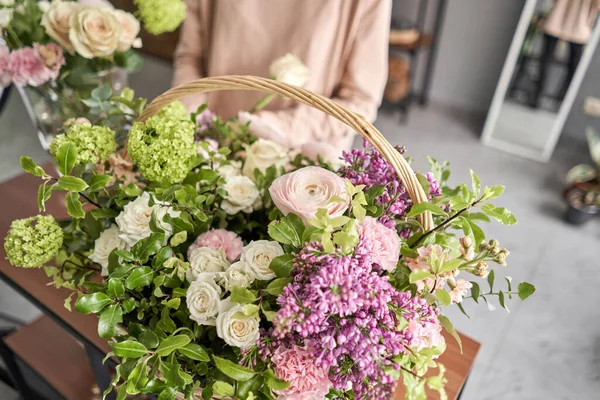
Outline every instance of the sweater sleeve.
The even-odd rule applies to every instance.
[[[205,29],[202,27],[200,11],[200,0],[186,0],[187,6],[187,14],[180,32],[180,38],[174,54],[174,74],[172,82],[172,87],[174,87],[206,76],[206,71],[203,71],[203,35],[206,35]],[[187,106],[190,111],[195,111],[198,106],[206,102],[206,94],[200,94],[185,97],[181,101]]]
[[[390,26],[391,0],[370,0],[364,1],[356,32],[343,74],[337,88],[332,97],[334,101],[363,116],[370,121],[374,121],[380,104],[387,77],[388,43]],[[309,142],[325,142],[340,148],[347,149],[351,146],[355,133],[343,123],[320,111],[303,104],[291,108],[278,111],[262,111],[259,116],[285,132],[287,145],[296,149]]]

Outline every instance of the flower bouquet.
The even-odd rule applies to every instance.
[[[132,161],[126,168],[111,161],[116,144],[110,129],[85,122],[71,126],[50,147],[62,176],[53,177],[27,157],[20,158],[24,170],[41,178],[38,199],[40,211],[50,196],[64,192],[70,220],[58,221],[46,214],[14,222],[5,240],[5,251],[12,266],[44,267],[56,286],[74,290],[65,305],[85,314],[98,314],[98,335],[111,340],[112,356],[120,359],[112,382],[120,400],[129,394],[152,393],[162,399],[389,399],[398,381],[405,386],[407,399],[425,399],[427,387],[444,394],[444,367],[436,361],[445,348],[442,328],[459,340],[443,308],[463,305],[465,299],[491,301],[495,296],[503,307],[512,296],[524,299],[535,291],[528,282],[495,290],[492,263],[505,265],[508,251],[486,237],[479,224],[494,219],[507,226],[516,223],[514,215],[490,202],[503,193],[503,186],[482,187],[474,172],[471,186],[448,187],[449,167],[430,158],[431,172],[415,174],[402,156],[404,149],[392,147],[370,123],[331,101],[291,85],[257,77],[204,78],[174,89],[156,99],[141,114],[128,132],[127,151]],[[299,100],[337,117],[365,137],[367,146],[344,154],[341,168],[310,159],[250,134],[248,124],[217,118],[199,123],[196,112],[190,116],[177,98],[190,93],[221,89],[262,90]],[[490,288],[483,291],[477,278],[487,278]],[[116,111],[126,102],[109,100]],[[100,273],[104,280],[89,279]]]
[[[96,104],[80,101],[89,98],[92,90],[102,85],[108,85],[116,94],[127,86],[127,73],[137,72],[142,67],[142,58],[134,49],[142,46],[139,36],[140,22],[133,14],[113,8],[111,4],[104,0],[60,1],[11,0],[0,2],[0,88],[12,84],[17,86],[32,121],[36,125],[43,147],[47,148],[52,139],[57,135],[66,121],[72,118],[85,117]],[[185,17],[185,4],[181,1],[173,1],[171,5],[149,0],[138,0],[139,14],[150,31],[157,34],[169,29],[174,30]],[[156,13],[162,13],[165,19],[156,18]]]

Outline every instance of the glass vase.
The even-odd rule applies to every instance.
[[[56,82],[49,82],[43,85],[36,87],[29,86],[17,87],[30,118],[36,129],[40,141],[43,148],[48,150],[51,142],[63,129],[64,123],[70,119],[84,117],[90,119],[89,108],[81,100],[90,98],[91,91],[99,86],[106,85],[111,86],[113,94],[119,94],[127,85],[127,73],[124,69],[115,67],[101,72],[88,74],[79,79],[75,85],[64,82],[60,84]]]

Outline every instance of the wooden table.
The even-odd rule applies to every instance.
[[[5,260],[4,245],[0,246],[0,276],[14,288],[38,307],[78,340],[94,350],[99,354],[105,354],[111,350],[106,341],[97,335],[97,318],[93,315],[84,315],[66,310],[64,306],[64,300],[71,292],[66,289],[57,289],[47,285],[50,280],[41,269],[34,269],[14,268]],[[2,243],[12,221],[16,219],[31,216],[37,214],[36,194],[40,179],[27,174],[23,174],[13,179],[0,184],[0,235]],[[448,382],[446,389],[449,399],[457,399],[468,375],[480,345],[473,340],[461,334],[463,346],[463,352],[462,356],[455,340],[447,336],[447,350],[440,358],[440,362],[445,365]],[[47,211],[57,217],[65,217],[66,213],[62,204],[63,196],[57,195],[47,203]],[[400,385],[393,400],[400,400],[405,397]],[[50,164],[43,167],[48,171],[53,168]],[[438,398],[435,394],[429,398]]]

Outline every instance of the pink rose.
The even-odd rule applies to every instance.
[[[370,217],[366,217],[358,226],[358,230],[360,235],[360,246],[368,251],[374,262],[378,264],[383,270],[391,272],[395,269],[399,259],[400,253],[400,238],[395,229],[389,228],[379,222],[374,218]]]
[[[213,229],[200,235],[188,249],[188,258],[195,249],[203,247],[208,247],[224,251],[229,263],[239,259],[243,247],[243,243],[241,239],[236,233],[222,229]]]
[[[284,390],[275,392],[284,400],[320,400],[324,399],[332,385],[324,368],[317,367],[314,363],[315,360],[311,353],[300,347],[295,345],[289,349],[283,346],[276,349],[270,361],[274,364],[274,371],[277,377],[291,383],[290,386]]]
[[[65,60],[62,48],[58,45],[54,43],[50,43],[45,45],[41,45],[35,42],[34,48],[38,53],[42,59],[47,70],[46,72],[48,77],[52,80],[56,80],[59,74],[61,67],[65,64]]]
[[[10,55],[10,62],[9,67],[13,75],[13,82],[17,85],[23,86],[27,85],[34,86],[38,86],[44,83],[50,79],[49,72],[44,63],[44,60],[36,50],[30,47],[26,47],[12,51]]]
[[[284,175],[274,180],[269,190],[272,200],[279,210],[285,215],[292,213],[298,215],[307,225],[309,220],[315,218],[318,209],[327,209],[330,216],[335,217],[343,215],[349,204],[349,199],[346,191],[345,180],[334,173],[323,168],[313,166],[309,166]],[[342,198],[344,202],[329,202],[335,196]]]
[[[10,85],[12,81],[12,72],[10,68],[10,51],[6,45],[0,45],[0,87],[6,87]]]

